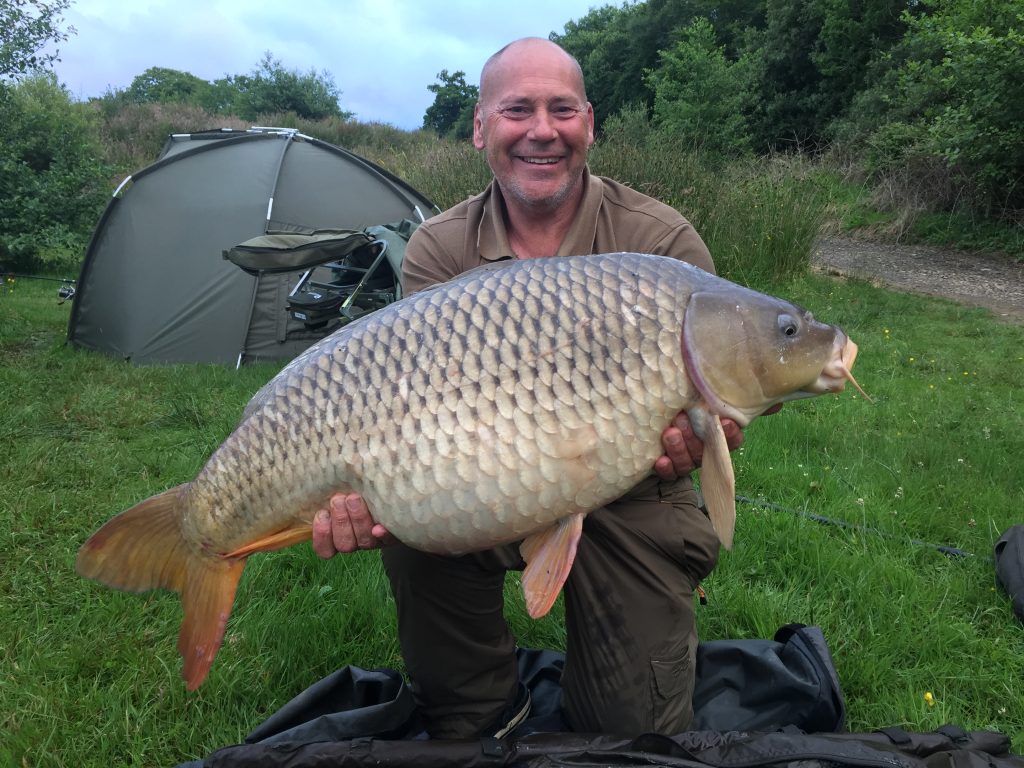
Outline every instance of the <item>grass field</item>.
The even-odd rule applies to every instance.
[[[736,545],[705,585],[710,601],[698,614],[703,638],[769,637],[785,622],[818,624],[830,643],[847,699],[852,731],[891,725],[926,731],[948,722],[1007,733],[1024,753],[1024,629],[995,583],[990,552],[1001,531],[1021,520],[1024,503],[1024,329],[995,322],[984,312],[936,300],[903,296],[862,284],[802,276],[773,289],[845,328],[862,349],[855,373],[875,404],[850,393],[787,405],[780,414],[755,421],[735,458],[738,494],[774,505],[740,504]],[[246,733],[300,690],[342,665],[401,667],[390,598],[375,554],[365,553],[322,562],[305,545],[249,560],[225,641],[208,680],[196,694],[184,691],[175,646],[181,610],[175,595],[129,595],[110,591],[75,576],[74,554],[87,536],[114,513],[162,489],[189,480],[233,427],[248,397],[277,370],[265,364],[236,371],[216,366],[135,367],[63,346],[69,304],[58,305],[53,284],[24,280],[0,289],[0,640],[0,766],[170,766],[243,739]],[[510,576],[511,619],[522,645],[557,647],[564,641],[559,607],[538,623],[527,620]],[[853,524],[852,529],[823,525],[798,514],[799,509]],[[951,558],[912,540],[959,547],[972,556]]]

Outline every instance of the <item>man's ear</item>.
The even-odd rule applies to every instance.
[[[483,118],[480,101],[474,105],[473,124],[473,143],[476,149],[483,150],[486,145],[483,134]]]
[[[594,131],[595,124],[594,111],[591,103],[588,101],[586,104],[586,117],[588,125],[588,146],[591,146],[595,140],[595,129]]]

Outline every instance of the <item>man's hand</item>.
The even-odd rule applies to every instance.
[[[703,454],[703,442],[694,432],[686,413],[682,411],[662,433],[662,441],[665,453],[655,461],[654,471],[661,480],[672,481],[692,472],[701,466]],[[732,419],[722,418],[721,422],[729,450],[734,451],[743,444],[744,436],[739,426]],[[764,415],[775,413],[783,406],[779,404],[768,409]]]
[[[357,493],[343,494],[339,493],[331,497],[328,510],[320,510],[315,514],[312,525],[312,548],[320,558],[329,559],[339,552],[348,553],[363,549],[374,549],[394,543],[396,539],[384,527],[374,521],[363,498]]]

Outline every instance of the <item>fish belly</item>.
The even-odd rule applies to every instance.
[[[458,554],[521,538],[567,515],[592,510],[622,495],[648,474],[661,449],[660,434],[674,416],[697,397],[685,371],[680,345],[685,300],[696,271],[676,261],[629,254],[520,261],[494,270],[478,270],[395,303],[319,342],[293,361],[258,394],[238,428],[213,455],[190,489],[189,537],[222,551],[310,516],[333,492],[352,489],[364,495],[376,520],[409,546],[437,553]]]

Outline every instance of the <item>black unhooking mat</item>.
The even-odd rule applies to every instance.
[[[252,732],[243,744],[219,749],[204,760],[185,764],[179,768],[232,768],[249,765],[276,768],[486,766],[518,768],[552,768],[556,766],[684,766],[688,768],[753,768],[764,765],[802,768],[1024,768],[1024,759],[1008,755],[1010,740],[998,733],[966,732],[950,726],[931,734],[911,734],[895,728],[868,734],[837,733],[844,728],[845,704],[827,645],[819,628],[788,624],[771,640],[704,641],[698,648],[693,730],[673,737],[650,734],[631,739],[568,732],[560,714],[560,677],[565,657],[555,651],[519,650],[519,675],[532,694],[531,716],[508,738],[459,741],[431,741],[422,730],[410,690],[396,670],[345,667],[302,692]]]

